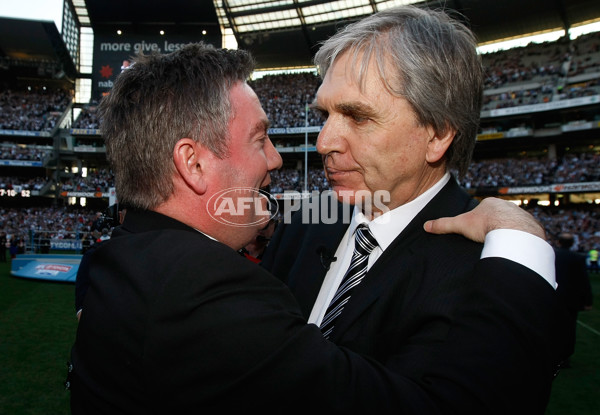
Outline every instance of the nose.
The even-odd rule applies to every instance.
[[[265,144],[265,153],[267,157],[267,166],[269,171],[276,170],[282,167],[282,160],[281,156],[274,146],[272,142],[269,138]]]
[[[335,152],[340,152],[342,148],[342,141],[340,131],[341,131],[340,127],[333,118],[330,116],[325,123],[317,138],[316,148],[318,153],[322,155],[326,155]]]

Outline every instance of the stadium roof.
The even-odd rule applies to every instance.
[[[588,21],[600,21],[600,0],[447,0],[425,1],[403,0],[145,0],[71,0],[81,25],[96,28],[103,26],[129,26],[134,28],[179,25],[220,33],[221,27],[232,30],[240,47],[251,51],[256,58],[260,69],[296,66],[310,66],[318,44],[344,25],[363,16],[396,4],[414,3],[458,13],[475,32],[481,43],[538,32],[562,29]],[[64,58],[67,52],[59,44],[56,29],[48,22],[35,22],[0,18],[0,57],[26,52],[25,58],[48,59]]]
[[[27,61],[44,62],[61,62],[63,64],[59,71],[64,71],[68,76],[73,77],[76,75],[76,69],[61,36],[56,27],[54,21],[38,21],[17,19],[0,17],[0,59],[7,59],[11,60],[11,65],[15,65],[26,64]]]
[[[177,24],[196,25],[216,29],[223,27],[232,30],[240,47],[251,51],[257,59],[260,68],[267,68],[310,65],[318,43],[330,36],[341,26],[360,17],[397,4],[413,3],[457,12],[476,33],[480,42],[486,42],[538,32],[562,29],[587,21],[600,20],[600,0],[452,0],[425,1],[405,0],[168,0],[86,0],[91,26],[125,24],[139,25],[158,24]]]

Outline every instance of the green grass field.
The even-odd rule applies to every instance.
[[[27,280],[10,276],[9,263],[0,263],[0,414],[13,415],[31,414],[40,415],[69,414],[69,392],[65,390],[63,383],[66,376],[66,364],[74,337],[77,324],[74,311],[74,285]],[[577,336],[576,352],[571,360],[572,367],[561,371],[555,382],[547,415],[600,415],[600,274],[591,275],[595,309],[580,314]]]
[[[39,415],[69,414],[69,392],[65,390],[64,383],[67,371],[66,363],[69,357],[69,351],[74,339],[77,322],[74,311],[74,284],[63,284],[22,279],[10,276],[10,264],[0,262],[0,413],[8,415],[34,414]]]
[[[595,273],[590,275],[594,297],[594,306],[592,310],[579,313],[575,351],[571,359],[571,368],[561,370],[554,383],[550,402],[546,415],[600,415],[600,273]]]

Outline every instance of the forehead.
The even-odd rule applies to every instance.
[[[232,87],[230,91],[230,99],[232,104],[232,108],[238,112],[247,110],[262,111],[262,107],[256,94],[250,86],[244,82],[236,82]],[[236,113],[234,116],[238,114]]]
[[[232,108],[232,118],[230,122],[230,129],[235,133],[253,134],[257,132],[264,132],[268,127],[268,120],[266,115],[255,92],[246,83],[238,82],[232,88],[230,92],[230,97]]]
[[[348,97],[352,96],[356,98],[374,96],[385,96],[392,97],[391,91],[387,87],[382,78],[382,72],[377,63],[373,54],[366,60],[363,53],[355,54],[347,51],[338,56],[329,68],[317,93],[317,101],[323,99],[332,98],[340,96]]]
[[[345,53],[338,56],[327,72],[323,81],[317,93],[314,107],[330,114],[337,113],[345,115],[356,115],[369,118],[380,126],[388,125],[401,119],[408,122],[416,122],[417,116],[413,106],[401,92],[394,93],[388,83],[384,82],[381,76],[390,76],[396,90],[400,91],[402,87],[399,75],[395,75],[397,71],[386,61],[383,73],[372,54],[361,70],[362,54]]]

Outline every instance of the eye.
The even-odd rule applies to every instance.
[[[327,120],[329,113],[321,108],[313,107],[310,109],[316,114],[325,120]]]
[[[370,119],[368,117],[358,114],[351,114],[349,115],[354,122],[358,124],[361,124],[366,122]]]

